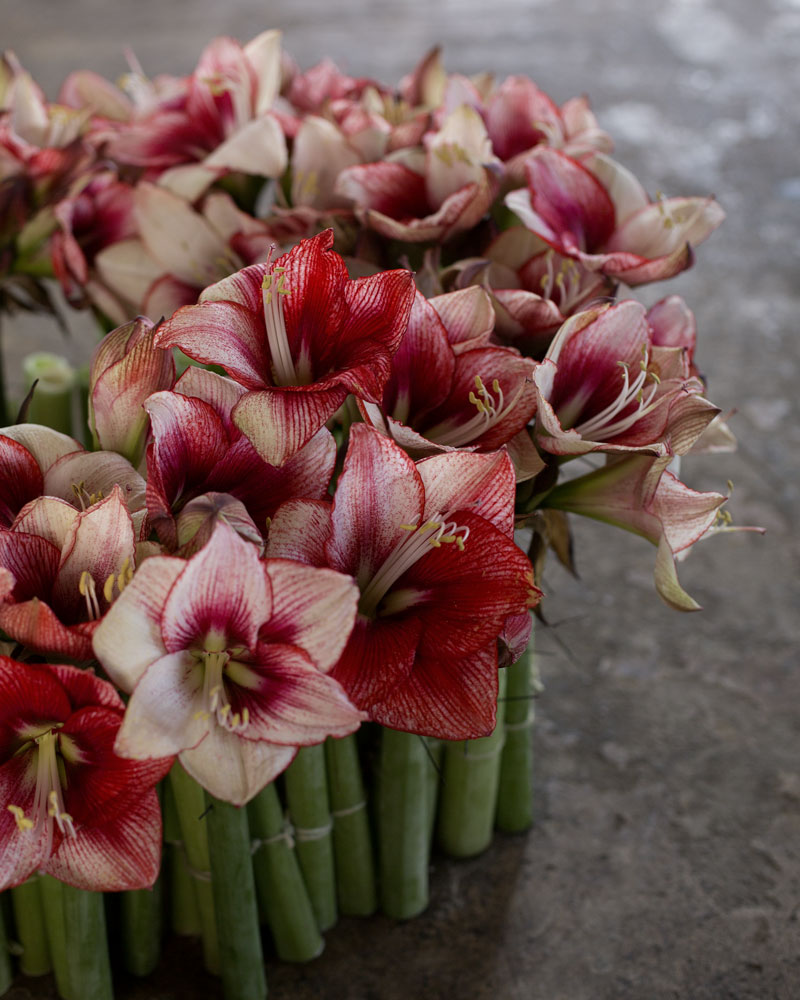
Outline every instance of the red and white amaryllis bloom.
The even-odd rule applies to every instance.
[[[336,184],[336,192],[352,201],[356,214],[364,225],[391,239],[413,242],[444,242],[475,226],[487,212],[497,191],[501,165],[493,155],[486,129],[478,113],[464,104],[449,115],[438,132],[429,133],[424,139],[424,148],[400,150],[380,162],[357,165],[342,171]]]
[[[148,417],[143,408],[144,400],[154,392],[172,387],[175,380],[175,368],[172,352],[154,347],[154,325],[147,319],[141,316],[107,334],[95,350],[90,367],[89,392],[89,424],[98,445],[103,449],[120,453],[137,466],[143,455],[148,427]]]
[[[260,561],[257,549],[221,521],[208,544],[188,561],[159,555],[147,559],[94,635],[94,651],[111,678],[131,696],[115,748],[123,756],[142,759],[177,753],[184,768],[214,796],[241,806],[288,766],[300,745],[317,744],[330,735],[340,737],[357,730],[364,716],[351,704],[340,685],[329,674],[352,630],[358,596],[354,583],[344,575],[283,560]]]
[[[612,306],[602,306],[576,314],[562,326],[533,376],[537,398],[535,439],[539,449],[558,455],[574,455],[597,451],[647,451],[653,454],[685,454],[720,410],[702,396],[703,383],[691,376],[684,348],[654,346],[644,307],[630,299]]]
[[[184,307],[159,328],[155,343],[161,347],[177,346],[195,360],[220,365],[247,390],[233,409],[233,422],[250,440],[265,462],[280,466],[310,440],[342,404],[349,393],[377,404],[390,373],[391,360],[405,332],[414,294],[412,272],[398,269],[351,281],[342,258],[332,250],[333,233],[329,230],[301,243],[275,261],[249,267],[203,291],[197,305]]]
[[[81,510],[64,500],[48,496],[38,498],[24,507],[10,529],[0,529],[0,565],[13,577],[13,588],[0,600],[0,628],[12,638],[37,653],[77,660],[92,660],[91,635],[99,620],[129,581],[135,565],[136,536],[132,519],[120,487],[115,485],[108,496]]]
[[[350,443],[332,506],[323,502],[291,501],[278,510],[271,527],[266,552],[336,569],[354,576],[360,591],[358,614],[352,636],[332,672],[355,702],[373,720],[397,729],[450,739],[466,739],[488,734],[494,726],[497,694],[498,641],[511,619],[537,603],[541,595],[534,585],[530,563],[513,541],[514,469],[506,453],[451,452],[414,463],[400,447],[368,425],[351,426]]]
[[[480,257],[467,259],[452,265],[458,287],[478,283],[490,293],[496,316],[495,327],[496,337],[537,359],[544,355],[556,331],[570,316],[598,300],[606,301],[614,297],[616,283],[601,272],[587,270],[580,262],[557,253],[533,233],[521,226],[513,226],[498,235]]]
[[[152,424],[152,440],[147,453],[148,478],[147,485],[148,507],[151,522],[163,544],[172,549],[188,540],[181,537],[182,514],[194,499],[208,493],[225,494],[243,504],[256,529],[256,538],[265,535],[270,518],[283,501],[298,497],[321,499],[326,495],[335,464],[336,446],[332,434],[324,427],[280,467],[271,466],[261,458],[249,440],[232,421],[231,413],[247,390],[236,382],[192,365],[179,379],[173,392],[157,392],[144,404]]]
[[[232,171],[271,177],[280,176],[286,166],[287,154],[283,132],[271,109],[280,85],[280,32],[267,30],[243,46],[232,38],[219,37],[206,47],[194,71],[177,93],[170,94],[149,113],[115,129],[108,147],[109,156],[120,162],[162,170],[172,167],[170,186],[193,200],[221,174]]]
[[[392,363],[392,374],[385,388],[381,407],[368,403],[359,404],[367,420],[417,458],[434,452],[461,449],[491,451],[510,443],[526,426],[534,413],[536,400],[532,377],[535,363],[512,349],[490,343],[494,317],[487,293],[474,287],[426,299],[417,292],[407,332]],[[533,466],[518,472],[524,479],[536,474],[543,464],[533,448]]]
[[[161,815],[155,785],[170,769],[172,758],[137,761],[121,759],[112,749],[123,717],[124,705],[112,685],[86,670],[64,665],[19,663],[4,656],[0,658],[0,891],[19,884],[39,870],[78,888],[99,891],[119,891],[150,887],[158,876],[161,845]]]
[[[724,211],[712,197],[681,197],[651,201],[634,175],[607,156],[599,154],[583,162],[578,162],[559,150],[540,147],[534,150],[526,162],[528,188],[515,191],[506,196],[505,203],[525,225],[560,254],[579,260],[588,270],[598,270],[631,286],[671,277],[689,267],[693,261],[692,247],[704,241],[724,220]]]

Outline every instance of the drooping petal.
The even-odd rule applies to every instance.
[[[243,739],[218,726],[214,726],[207,737],[196,747],[182,752],[179,756],[181,764],[193,778],[215,797],[239,806],[243,805],[256,795],[266,784],[273,780],[287,768],[297,753],[297,747],[282,746],[264,741],[252,741]]]

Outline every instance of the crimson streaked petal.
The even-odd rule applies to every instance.
[[[450,740],[473,739],[489,735],[494,730],[497,702],[497,655],[494,643],[460,660],[442,656],[418,656],[408,676],[389,691],[385,698],[371,707],[371,718],[389,728]]]
[[[189,561],[173,585],[163,609],[161,628],[165,648],[169,653],[187,649],[212,631],[225,636],[228,644],[242,643],[248,648],[254,648],[261,625],[269,618],[271,611],[271,589],[256,547],[245,541],[224,522],[219,522],[208,544]]]

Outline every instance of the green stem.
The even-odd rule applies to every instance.
[[[257,893],[273,938],[277,954],[281,960],[291,962],[306,962],[315,958],[323,951],[324,943],[292,843],[292,838],[285,825],[282,807],[274,784],[269,784],[247,805],[251,833],[259,843],[253,861]]]
[[[320,929],[324,932],[335,925],[337,918],[336,886],[332,835],[332,823],[329,804],[324,747],[320,744],[300,748],[295,759],[284,774],[289,815],[293,825],[297,856]]]
[[[87,891],[63,885],[63,907],[68,975],[75,1000],[113,1000],[113,989],[107,939],[103,893]]]
[[[52,968],[39,888],[37,884],[40,876],[34,875],[25,882],[11,890],[11,894],[17,938],[22,947],[22,953],[20,959],[20,972],[27,976],[36,977],[48,973]]]
[[[535,665],[532,638],[529,647],[517,662],[507,668],[507,695],[505,719],[505,744],[502,752],[496,822],[497,828],[507,833],[523,832],[531,826],[533,821],[533,737],[534,707],[533,698],[538,691],[538,681],[535,676]]]
[[[341,739],[327,739],[325,749],[331,809],[333,820],[333,840],[338,902],[342,914],[350,916],[370,916],[377,908],[377,895],[373,849],[364,787],[355,736],[351,735]]]
[[[114,1000],[107,940],[103,894],[79,889],[59,882],[49,876],[43,876],[39,884],[41,892],[50,949],[58,992],[64,1000]]]
[[[152,889],[146,889],[123,892],[121,899],[122,931],[124,962],[126,970],[134,976],[146,976],[153,972],[159,961],[163,928],[163,902],[162,879],[159,878]]]
[[[3,908],[0,908],[0,996],[6,993],[10,988],[13,982],[14,976],[5,917]]]
[[[169,774],[170,784],[177,812],[186,861],[192,876],[197,902],[206,969],[213,974],[220,975],[220,958],[214,898],[212,890],[208,837],[204,817],[206,806],[203,790],[176,762]]]
[[[28,389],[37,381],[36,387],[28,408],[27,422],[45,425],[68,435],[72,435],[72,410],[74,389],[76,381],[75,370],[65,358],[46,352],[37,352],[28,355],[22,362],[24,378]]]
[[[267,992],[252,860],[247,811],[206,794],[208,808],[206,817],[214,897],[225,1000],[264,1000]]]
[[[427,794],[428,770],[431,766],[422,738],[416,735],[384,728],[382,732],[378,791],[379,865],[382,909],[387,915],[396,919],[408,919],[425,910],[429,900],[428,868],[429,852]]]
[[[201,932],[197,901],[193,882],[185,856],[173,791],[169,782],[164,782],[163,787],[163,809],[164,843],[167,859],[169,875],[169,892],[171,923],[172,930],[178,935],[187,936],[200,936]]]
[[[64,891],[66,887],[60,882],[48,875],[42,875],[38,883],[50,955],[58,994],[65,1000],[80,1000],[71,983],[68,963],[64,906]]]
[[[438,824],[438,842],[445,852],[454,857],[471,857],[484,851],[491,843],[496,810],[501,754],[504,736],[505,687],[506,683],[505,670],[500,670],[499,677],[497,723],[492,735],[479,739],[447,743],[445,751],[444,770]]]

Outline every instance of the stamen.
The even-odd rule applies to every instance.
[[[657,374],[649,370],[649,354],[647,345],[643,345],[643,358],[639,365],[640,371],[632,383],[629,374],[630,366],[627,362],[617,361],[623,372],[623,387],[613,401],[601,411],[580,424],[575,425],[574,430],[584,438],[597,441],[606,440],[627,430],[654,409],[657,404],[656,396],[660,385],[660,379]],[[634,403],[638,404],[635,410],[623,417],[617,416]],[[648,379],[653,380],[649,390],[646,394],[645,387]]]
[[[88,570],[84,570],[81,574],[79,580],[79,593],[85,598],[86,602],[88,616],[90,621],[99,619],[102,615],[97,595],[95,582],[91,574]]]
[[[34,828],[34,822],[25,815],[24,811],[19,805],[9,804],[7,807],[14,817],[18,828],[22,833],[30,830]]]
[[[224,679],[225,668],[231,657],[227,650],[219,651],[203,650],[201,654],[204,665],[204,696],[205,708],[195,713],[194,719],[207,721],[214,717],[217,724],[230,732],[240,732],[247,728],[249,721],[249,712],[245,707],[241,714],[234,712],[226,691]]]
[[[467,526],[459,525],[454,521],[447,521],[441,514],[437,514],[419,527],[412,525],[400,525],[402,529],[412,532],[407,536],[402,538],[362,591],[359,606],[360,613],[369,617],[374,616],[380,603],[396,581],[432,548],[438,548],[445,544],[455,544],[459,551],[463,551],[470,532]]]
[[[525,381],[521,380],[516,392],[507,404],[498,378],[493,379],[491,384],[492,392],[487,389],[480,376],[476,375],[474,380],[477,391],[469,391],[468,400],[478,411],[473,417],[465,421],[451,418],[425,431],[425,437],[439,444],[454,447],[462,447],[471,443],[508,415],[517,403],[524,390]]]

